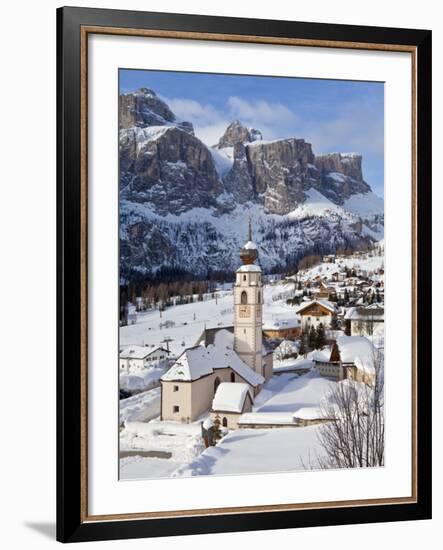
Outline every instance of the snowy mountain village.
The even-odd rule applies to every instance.
[[[187,296],[169,296],[167,306],[153,303],[146,296],[133,296],[120,310],[120,479],[286,471],[330,467],[374,466],[383,463],[383,412],[371,416],[370,411],[383,408],[382,387],[384,332],[384,241],[377,241],[363,250],[332,255],[307,257],[292,276],[265,275],[260,266],[259,250],[254,241],[249,220],[248,234],[239,254],[239,264],[233,283],[217,283],[206,289],[190,289]],[[363,456],[339,462],[331,449],[331,441],[349,414],[360,427],[360,418],[375,418],[378,440],[375,459],[365,462]]]

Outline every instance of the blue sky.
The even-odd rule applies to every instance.
[[[215,144],[231,121],[237,118],[246,125],[259,129],[267,140],[290,137],[303,138],[312,144],[314,153],[337,152],[360,152],[363,156],[363,176],[377,194],[383,197],[384,157],[384,83],[310,79],[156,71],[120,69],[120,92],[126,93],[142,87],[151,88],[166,101],[180,120],[190,120],[194,124],[196,135],[208,145]]]

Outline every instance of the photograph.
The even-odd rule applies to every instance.
[[[118,355],[119,396],[119,418],[114,427],[119,439],[119,480],[239,475],[322,470],[381,468],[385,466],[385,440],[384,285],[385,255],[384,236],[385,86],[384,82],[139,69],[135,67],[118,70],[118,154],[119,178],[119,318],[114,320],[119,332]]]

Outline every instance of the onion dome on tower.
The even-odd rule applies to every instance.
[[[258,257],[258,252],[256,244],[252,240],[251,219],[249,219],[248,232],[248,239],[240,251],[240,258],[243,264],[248,265],[253,264]]]

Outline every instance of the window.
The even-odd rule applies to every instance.
[[[218,377],[217,376],[214,382],[214,395],[220,383],[220,378]]]
[[[242,305],[246,305],[247,303],[247,295],[246,291],[242,291],[241,296],[241,303]]]
[[[179,386],[178,385],[174,385],[173,387],[173,391],[176,392],[180,391],[179,390]]]
[[[228,426],[228,422],[226,417],[223,417],[222,423],[223,427],[227,427]]]
[[[243,275],[243,281],[246,281],[247,279],[246,275]]]
[[[258,304],[262,303],[261,302],[261,293],[262,292],[258,291]]]
[[[174,405],[173,408],[173,413],[178,413],[180,411],[180,407],[178,405]]]
[[[231,382],[235,382],[235,373],[231,372],[230,376],[230,380]]]

